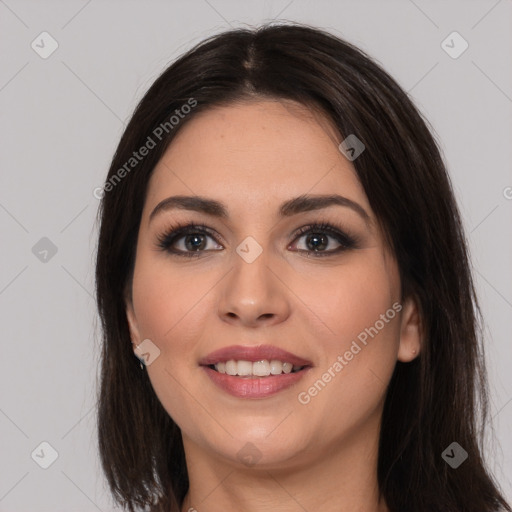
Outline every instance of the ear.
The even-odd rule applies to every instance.
[[[135,352],[135,347],[139,345],[141,341],[141,339],[139,331],[138,324],[131,300],[126,300],[126,314],[130,333],[131,341]]]
[[[421,343],[423,332],[421,314],[417,304],[417,300],[411,296],[404,302],[401,317],[400,340],[398,355],[398,360],[402,362],[409,362],[415,359],[419,354],[421,350]]]

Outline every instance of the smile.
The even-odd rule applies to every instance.
[[[295,373],[303,369],[305,365],[294,365],[289,362],[283,362],[279,360],[265,360],[253,362],[245,360],[229,360],[225,362],[221,362],[208,366],[212,369],[222,374],[226,374],[232,376],[238,376],[244,378],[263,377],[267,377],[271,375],[277,375]]]
[[[300,369],[277,375],[262,376],[248,375],[241,376],[237,375],[230,375],[226,373],[222,373],[208,366],[203,366],[203,368],[213,383],[221,390],[237,398],[252,399],[261,399],[270,397],[292,386],[301,380],[311,367],[303,367]]]
[[[233,345],[216,350],[200,360],[199,364],[204,370],[210,379],[220,390],[238,398],[260,399],[269,397],[282,391],[297,383],[313,366],[312,362],[273,345],[263,345],[249,346]]]

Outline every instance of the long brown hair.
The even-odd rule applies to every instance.
[[[481,319],[469,266],[467,244],[452,189],[439,149],[424,119],[399,85],[364,52],[325,31],[298,24],[273,24],[257,28],[232,30],[206,39],[179,58],[162,73],[141,100],[123,134],[110,167],[99,212],[100,228],[96,266],[96,292],[103,333],[98,411],[98,434],[101,463],[114,498],[131,512],[153,504],[154,510],[179,511],[189,485],[181,432],[159,402],[148,378],[133,353],[125,313],[125,291],[130,289],[139,226],[148,182],[153,169],[178,131],[200,111],[256,97],[293,100],[320,110],[337,128],[342,138],[355,133],[367,148],[353,163],[371,206],[383,228],[399,266],[403,299],[414,294],[420,307],[425,335],[420,356],[410,363],[397,362],[385,399],[379,448],[378,479],[380,492],[392,512],[495,512],[501,507],[511,512],[481,456],[487,418],[488,394],[481,333]],[[441,458],[443,451],[455,440],[468,454],[468,459],[455,470]],[[131,167],[126,166],[135,151],[147,144],[150,137],[154,144],[146,156]],[[193,99],[194,107],[173,126],[169,117]]]

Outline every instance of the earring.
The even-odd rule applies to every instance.
[[[134,356],[138,359],[141,370],[144,370],[145,364],[144,366],[143,360],[136,355]]]
[[[134,352],[135,357],[139,360],[139,363],[141,370],[144,370],[144,366],[145,366],[141,358],[139,358]],[[137,350],[139,347],[140,346],[132,342],[132,346],[134,346]]]

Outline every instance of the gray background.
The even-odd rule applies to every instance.
[[[512,1],[306,1],[296,0],[236,2],[232,0],[156,1],[30,1],[0,0],[1,64],[0,68],[1,150],[0,224],[1,228],[0,302],[3,362],[0,377],[0,511],[77,511],[114,510],[100,470],[96,443],[94,406],[99,348],[93,294],[93,266],[96,233],[95,216],[98,205],[92,191],[102,183],[125,123],[141,96],[167,64],[193,44],[226,28],[278,19],[303,22],[325,28],[367,50],[409,91],[440,139],[459,200],[471,248],[477,285],[487,326],[486,356],[491,378],[493,423],[498,444],[489,443],[487,456],[508,499],[512,502],[512,340],[512,245],[511,228],[512,206],[512,127]],[[455,30],[470,44],[467,50],[455,60],[446,53],[440,43]],[[58,49],[45,60],[31,48],[31,42],[50,49],[49,40],[38,37],[45,30],[58,42]],[[34,461],[50,463],[51,452],[39,443],[46,441],[58,452],[58,458],[45,470]],[[58,248],[53,256],[47,241],[38,242],[45,236]]]

